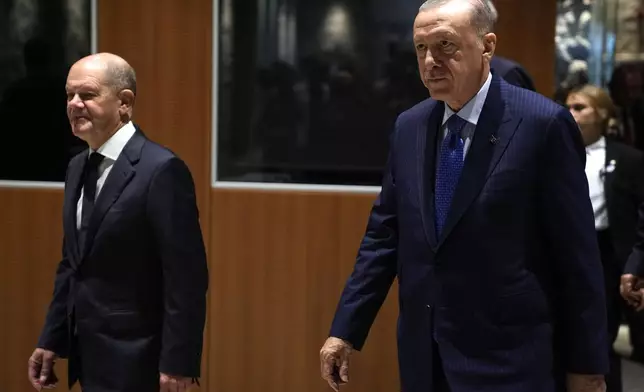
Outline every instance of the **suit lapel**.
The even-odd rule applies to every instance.
[[[137,131],[128,142],[120,155],[115,162],[97,198],[89,223],[85,244],[85,248],[80,251],[83,258],[91,248],[96,234],[104,217],[107,212],[120,196],[125,188],[136,174],[135,165],[139,161],[141,152],[145,139],[141,132],[137,128]]]
[[[434,222],[434,185],[437,143],[437,139],[441,128],[444,111],[444,102],[437,101],[430,110],[430,113],[426,120],[420,122],[417,132],[417,172],[418,176],[417,183],[419,188],[421,211],[423,225],[426,237],[433,250],[437,245],[437,239]]]
[[[80,252],[78,248],[77,217],[77,205],[82,185],[81,177],[88,159],[89,149],[77,156],[70,166],[65,187],[63,218],[63,223],[66,240],[66,244],[67,250],[71,252],[71,264],[75,266],[80,258]]]
[[[440,247],[461,218],[469,206],[476,198],[513,136],[516,129],[520,122],[520,118],[513,118],[507,109],[502,94],[502,85],[499,77],[493,76],[484,105],[475,130],[473,139],[466,157],[463,170],[454,194],[450,210],[441,237],[438,242],[438,247]]]

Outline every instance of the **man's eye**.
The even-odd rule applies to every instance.
[[[452,44],[449,41],[443,40],[441,41],[440,42],[441,47],[445,48],[450,46]]]
[[[416,50],[421,51],[425,50],[426,46],[423,44],[419,44],[417,45],[416,46]]]

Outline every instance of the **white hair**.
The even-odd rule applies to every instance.
[[[480,35],[484,35],[493,31],[498,18],[498,12],[490,0],[467,0],[473,8],[471,18],[472,23]],[[447,4],[456,0],[426,0],[419,8],[419,12],[427,11],[434,8]]]

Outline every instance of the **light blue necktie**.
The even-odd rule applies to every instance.
[[[436,232],[439,239],[443,229],[451,204],[454,192],[458,183],[464,164],[464,143],[461,133],[467,121],[453,113],[447,121],[448,135],[444,139],[441,146],[439,162],[436,170],[435,195],[435,214]]]

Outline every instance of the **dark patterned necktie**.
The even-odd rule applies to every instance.
[[[441,145],[439,162],[436,171],[435,196],[435,218],[437,236],[440,238],[451,204],[454,193],[464,165],[464,143],[461,133],[467,121],[454,114],[447,120],[448,134],[444,139]]]
[[[96,197],[96,188],[99,177],[99,172],[98,167],[105,157],[99,153],[94,152],[90,156],[85,168],[83,175],[83,193],[82,210],[81,223],[79,233],[79,246],[82,252],[84,248],[85,238],[91,215],[93,211]]]

